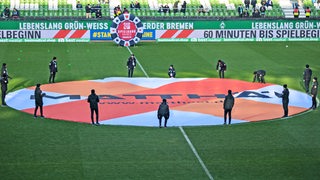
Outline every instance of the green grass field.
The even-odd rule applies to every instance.
[[[46,119],[34,119],[31,115],[5,107],[0,107],[0,179],[165,179],[209,179],[184,137],[179,128],[160,129],[156,128],[116,126],[99,126]],[[214,179],[320,179],[320,132],[319,109],[293,118],[225,126],[183,127],[186,133]],[[227,78],[251,81],[253,70],[262,69],[267,70],[266,81],[277,84],[288,84],[289,88],[304,91],[300,83],[305,64],[309,63],[315,75],[320,77],[319,42],[266,42],[244,43],[167,43],[141,42],[138,46],[130,48],[150,77],[167,77],[167,70],[170,64],[174,64],[178,78],[189,77],[218,77],[214,68],[218,59],[223,59],[228,65]],[[0,43],[0,63],[7,62],[9,75],[13,77],[9,84],[9,92],[41,83],[48,83],[48,64],[53,56],[58,56],[59,70],[56,78],[58,82],[75,80],[96,79],[108,77],[127,77],[126,61],[129,56],[128,48],[118,47],[113,43]],[[137,67],[134,76],[145,77],[144,73]]]

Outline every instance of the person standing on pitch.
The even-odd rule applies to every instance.
[[[128,59],[127,63],[128,73],[128,77],[132,77],[133,75],[134,68],[136,67],[136,59],[134,55],[135,54],[131,54],[131,55]]]
[[[55,76],[58,71],[57,63],[57,59],[56,57],[52,57],[54,58],[50,61],[49,65],[50,75],[49,79],[49,83],[55,83]]]
[[[166,100],[167,99],[163,99],[162,103],[160,104],[158,109],[157,116],[159,120],[159,128],[163,127],[161,126],[162,122],[162,117],[166,118],[165,119],[164,126],[166,129],[167,125],[167,121],[169,118],[170,114],[169,107]]]
[[[311,90],[312,102],[312,107],[311,107],[314,111],[317,107],[317,101],[316,101],[318,89],[318,84],[317,77],[314,77],[313,80],[313,82]]]
[[[287,84],[284,84],[283,87],[284,88],[281,95],[282,99],[283,108],[284,112],[284,116],[282,117],[288,117],[288,112],[289,96],[289,91],[287,87]]]
[[[8,77],[6,78],[13,79],[9,76],[7,68],[7,64],[5,63],[4,62],[1,69],[2,73],[1,71],[1,76],[4,74]]]
[[[175,78],[176,74],[175,68],[172,66],[174,65],[170,65],[168,72],[169,77],[171,78]]]
[[[230,90],[228,90],[228,94],[225,98],[223,106],[224,110],[224,124],[226,124],[227,117],[227,113],[229,117],[229,121],[228,124],[231,124],[231,114],[234,104],[234,98],[232,94],[232,91]]]
[[[8,83],[8,78],[6,74],[2,74],[1,80],[1,84],[2,100],[2,105],[3,107],[7,106],[6,101],[5,103],[5,99],[7,91],[8,84],[9,82]]]
[[[90,103],[91,117],[92,124],[95,124],[94,121],[94,113],[96,114],[96,125],[99,125],[99,115],[98,108],[99,98],[96,94],[94,88],[93,90],[92,88],[91,93],[88,97],[87,102]]]
[[[226,63],[221,60],[218,60],[217,64],[216,65],[216,69],[219,73],[219,78],[224,78],[224,73],[227,69],[227,67]]]
[[[41,92],[43,91],[40,88],[40,86],[42,85],[38,84],[37,84],[34,92],[35,102],[34,118],[37,118],[37,111],[40,106],[40,117],[43,118],[44,118],[43,113],[43,98],[46,94]]]
[[[312,70],[310,69],[308,64],[304,67],[306,67],[303,73],[303,79],[305,87],[306,93],[309,93],[309,87],[312,75]]]

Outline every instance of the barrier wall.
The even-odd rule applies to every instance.
[[[155,40],[159,42],[210,42],[233,41],[319,41],[320,37],[320,21],[314,20],[265,20],[240,20],[236,21],[232,20],[218,21],[197,21],[177,20],[155,21],[142,21],[144,32],[142,40]],[[99,40],[102,41],[111,41],[110,28],[112,21],[92,21],[88,20],[78,21],[67,20],[53,21],[0,21],[0,42],[87,42]]]

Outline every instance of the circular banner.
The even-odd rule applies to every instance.
[[[77,81],[65,82],[41,85],[41,90],[47,94],[43,97],[44,105],[44,116],[53,119],[87,123],[91,123],[89,106],[87,99],[91,89],[95,89],[96,93],[100,97],[99,112],[99,118],[100,124],[143,126],[158,126],[157,111],[160,104],[163,98],[167,99],[170,110],[170,117],[168,121],[168,126],[185,126],[218,125],[223,124],[224,120],[223,100],[228,90],[231,89],[235,98],[235,103],[232,113],[232,124],[237,123],[249,122],[281,118],[283,114],[282,99],[280,95],[283,89],[281,85],[255,83],[237,80],[227,79],[199,78],[107,78],[99,80]],[[34,91],[35,87],[30,87],[9,93],[6,98],[8,106],[33,115],[35,106]],[[305,93],[290,89],[289,116],[303,112],[308,110],[312,103],[310,95]]]
[[[118,16],[114,19],[112,24],[110,28],[110,32],[112,40],[116,43],[122,46],[132,46],[138,43],[142,37],[143,31],[143,26],[139,18],[135,16],[132,14],[123,14],[119,16]]]

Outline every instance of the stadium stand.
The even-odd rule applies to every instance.
[[[173,13],[173,6],[176,0],[139,0],[141,8],[138,9],[134,8],[130,8],[130,4],[135,2],[138,0],[105,0],[81,0],[82,9],[76,9],[77,0],[2,0],[0,3],[1,15],[5,7],[9,7],[12,13],[13,8],[15,8],[19,11],[20,18],[29,18],[33,19],[48,18],[85,18],[85,5],[90,4],[94,8],[96,8],[98,4],[101,10],[103,18],[114,18],[113,8],[119,5],[122,9],[126,7],[129,11],[139,17],[148,19],[157,18],[238,18],[238,14],[237,9],[239,4],[243,4],[243,0],[185,0],[187,4],[186,13],[181,13],[180,11],[183,0],[180,0],[178,4],[178,13]],[[273,0],[273,7],[269,6],[266,11],[265,18],[291,18],[292,13],[291,0]],[[311,18],[320,18],[320,4],[311,2],[313,0],[304,0],[304,4],[300,5],[301,18],[305,17],[304,10],[307,6],[311,9]],[[160,5],[168,5],[170,9],[170,12],[159,12]],[[252,16],[253,9],[250,7],[248,10],[250,16]],[[261,1],[258,0],[257,5],[258,9],[261,5]]]

